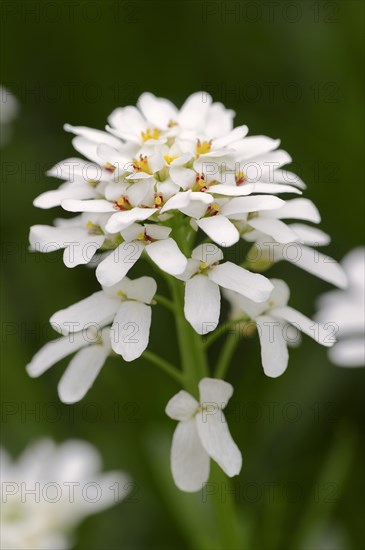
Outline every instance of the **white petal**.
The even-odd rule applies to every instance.
[[[170,166],[170,176],[174,183],[183,189],[191,188],[194,184],[196,179],[197,174],[194,170],[187,168],[183,166]]]
[[[198,274],[186,282],[185,291],[185,296],[184,313],[187,320],[198,334],[206,334],[214,330],[218,326],[220,311],[220,293],[218,285],[211,281],[204,275]]]
[[[201,262],[205,262],[208,266],[218,262],[223,259],[223,252],[215,244],[211,243],[202,243],[195,248],[192,253],[192,258]]]
[[[157,289],[156,281],[152,277],[145,276],[132,280],[125,276],[118,284],[103,289],[108,296],[117,296],[120,289],[129,299],[144,302],[148,304],[150,303]]]
[[[112,321],[119,304],[117,300],[108,296],[103,291],[99,291],[86,298],[64,309],[57,312],[51,317],[50,322],[53,328],[57,331],[65,334],[82,330],[93,325],[100,327],[104,326]]]
[[[225,136],[214,140],[214,148],[218,150],[222,148],[227,147],[232,143],[240,140],[245,137],[248,132],[248,128],[246,125],[242,125],[235,128]]]
[[[88,140],[100,143],[105,143],[117,148],[120,146],[120,141],[106,132],[87,127],[81,126],[73,126],[66,123],[64,126],[64,130],[83,137]]]
[[[132,361],[140,357],[147,347],[149,339],[149,335],[151,322],[151,307],[143,303],[135,301],[125,301],[120,306],[115,317],[111,330],[112,347],[114,351],[122,356],[125,361]]]
[[[146,251],[149,256],[158,266],[162,270],[171,275],[177,275],[182,273],[185,271],[187,264],[187,260],[180,250],[176,243],[172,238],[170,238],[156,241],[146,246]]]
[[[365,283],[365,247],[356,247],[347,254],[342,261],[342,265],[344,270],[348,277],[350,287],[357,291],[363,292]]]
[[[265,277],[259,274],[252,273],[249,271],[231,262],[227,262],[213,267],[208,275],[211,280],[223,287],[237,292],[256,302],[263,302],[268,299],[273,288],[272,283]]]
[[[67,199],[62,201],[61,205],[64,210],[72,212],[115,212],[115,208],[114,204],[108,201],[102,199],[88,200],[77,200]]]
[[[80,227],[56,227],[44,225],[35,225],[31,227],[29,238],[31,249],[35,251],[44,252],[51,252],[65,247],[71,243],[75,243],[79,240],[83,240],[87,235],[87,230]]]
[[[300,241],[304,244],[312,246],[324,246],[330,243],[331,237],[321,230],[315,227],[310,226],[303,224],[298,223],[294,224],[290,224],[289,226],[298,236]]]
[[[221,103],[215,103],[211,105],[209,110],[205,125],[205,131],[206,135],[212,139],[220,137],[230,133],[232,129],[233,123],[233,119],[235,115],[234,111],[226,109]]]
[[[175,395],[170,399],[166,406],[165,412],[170,418],[181,421],[188,420],[193,416],[197,409],[199,404],[193,396],[184,390],[181,390]]]
[[[269,173],[262,179],[268,182],[273,179],[273,183],[280,183],[297,186],[301,189],[306,189],[306,184],[295,174],[285,169],[275,169],[273,176]]]
[[[104,235],[90,235],[85,238],[76,241],[75,236],[64,251],[63,258],[64,263],[67,267],[72,268],[79,265],[83,265],[89,263],[97,251],[103,244],[105,239]]]
[[[167,128],[170,121],[176,120],[178,114],[178,110],[171,102],[166,99],[157,97],[150,93],[146,92],[139,97],[137,104],[146,119],[150,122],[157,128],[163,129]]]
[[[316,276],[341,288],[346,288],[347,284],[347,278],[342,268],[334,259],[315,250],[297,243],[293,243],[283,247],[281,257]],[[291,249],[295,246],[295,250]]]
[[[163,226],[155,224],[145,224],[144,227],[145,230],[147,235],[154,240],[160,240],[167,239],[169,236],[172,230],[170,227]]]
[[[285,307],[276,308],[271,311],[272,315],[283,319],[294,326],[299,330],[312,338],[317,342],[325,346],[330,347],[336,342],[333,333],[333,327],[332,323],[327,327],[316,322],[315,322],[296,310],[288,306],[283,306]]]
[[[224,216],[219,214],[214,216],[203,218],[196,221],[197,224],[200,228],[205,233],[215,242],[219,245],[225,247],[231,246],[239,241],[239,233],[236,227]]]
[[[101,167],[84,159],[76,158],[69,158],[58,163],[45,173],[50,177],[54,177],[72,182],[79,180],[87,182],[89,180],[99,180],[101,175]]]
[[[45,192],[40,195],[33,201],[33,205],[39,208],[46,209],[60,206],[63,201],[67,199],[90,199],[97,196],[97,192],[91,185],[82,183],[76,183],[68,184],[62,186],[58,189]]]
[[[210,187],[209,193],[230,196],[244,196],[249,195],[253,193],[263,193],[267,194],[272,193],[292,193],[301,194],[301,191],[296,188],[287,185],[266,183],[257,183],[247,183],[243,185],[238,186],[223,184],[218,184]]]
[[[269,212],[265,212],[265,216],[270,217],[281,219],[299,219],[309,221],[315,223],[319,223],[321,220],[320,214],[313,202],[308,199],[304,198],[295,198],[287,201],[279,208]]]
[[[161,214],[167,211],[169,211],[175,209],[181,209],[181,208],[189,205],[191,191],[189,190],[185,192],[180,192],[175,195],[168,200],[165,204],[160,211]]]
[[[180,111],[178,118],[179,125],[185,129],[197,130],[203,127],[212,101],[210,95],[205,92],[196,92],[187,98]]]
[[[270,236],[278,242],[284,244],[293,242],[299,239],[298,235],[292,230],[283,222],[279,219],[267,218],[263,216],[254,218],[248,221],[248,224],[255,229],[265,234]]]
[[[203,378],[199,383],[200,403],[213,403],[218,404],[219,408],[224,409],[227,404],[233,393],[233,386],[226,381],[212,378]]]
[[[233,147],[237,152],[241,158],[246,160],[268,152],[273,150],[277,148],[280,144],[280,140],[276,140],[265,136],[250,136],[234,144]]]
[[[144,248],[144,244],[138,241],[133,241],[131,242],[123,242],[102,261],[97,267],[96,272],[96,276],[100,284],[107,287],[115,285],[124,277],[137,261],[141,255]]]
[[[278,208],[282,205],[285,204],[283,200],[278,197],[271,195],[263,195],[259,196],[247,196],[242,197],[234,198],[228,201],[223,207],[221,211],[223,215],[228,216],[232,214],[246,213],[266,210],[270,210],[274,208]]]
[[[221,409],[213,404],[205,411],[204,409],[196,415],[196,424],[201,443],[210,457],[215,460],[225,473],[230,477],[238,475],[242,466],[242,456],[240,451],[232,438],[224,415]]]
[[[124,229],[133,223],[137,221],[142,221],[147,219],[153,215],[158,210],[155,208],[142,208],[136,207],[129,210],[115,213],[111,217],[105,226],[107,231],[110,233],[116,233]]]
[[[284,337],[283,326],[278,320],[268,315],[267,316],[263,315],[256,318],[257,328],[260,340],[261,348],[261,358],[264,371],[267,376],[275,378],[283,374],[287,367],[289,358],[286,341]]]
[[[84,397],[93,384],[105,362],[110,350],[106,346],[96,344],[87,347],[79,351],[70,362],[58,385],[58,392],[61,402],[70,404],[78,402]]]
[[[201,490],[209,478],[210,460],[200,441],[197,431],[195,418],[187,421],[178,423],[173,436],[171,451],[171,468],[174,481],[177,487],[181,490],[187,492],[195,492]]]
[[[347,338],[336,343],[333,348],[329,350],[329,358],[335,365],[345,367],[363,367],[365,364],[365,341],[364,337]]]
[[[31,361],[26,367],[28,374],[32,377],[38,377],[56,363],[65,357],[73,353],[89,343],[81,332],[71,335],[65,336],[49,342],[38,351],[34,356]]]

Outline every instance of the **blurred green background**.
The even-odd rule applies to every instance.
[[[1,80],[20,100],[21,112],[14,124],[12,141],[1,151],[2,235],[2,318],[3,444],[16,455],[34,438],[48,435],[60,441],[74,436],[89,440],[101,450],[106,467],[129,470],[137,486],[134,498],[84,522],[79,531],[76,549],[107,549],[198,548],[201,540],[210,548],[220,548],[210,496],[180,494],[170,477],[168,451],[175,424],[165,416],[164,406],[179,387],[143,359],[127,365],[119,359],[110,359],[85,400],[71,407],[59,403],[56,387],[67,360],[33,381],[23,369],[37,349],[53,336],[46,323],[52,313],[86,296],[99,288],[92,271],[83,267],[66,269],[59,254],[38,256],[26,253],[29,225],[51,223],[61,212],[35,210],[31,201],[40,193],[59,184],[43,174],[56,162],[72,155],[71,136],[62,130],[64,122],[103,128],[109,113],[118,105],[133,104],[143,90],[167,97],[180,106],[189,93],[203,89],[237,112],[236,124],[248,124],[250,133],[282,138],[282,146],[293,156],[295,170],[309,186],[305,195],[316,203],[322,213],[322,228],[334,238],[327,252],[339,260],[352,247],[363,243],[364,166],[361,154],[363,147],[363,3],[359,1],[311,2],[273,2],[63,1],[41,1],[2,1]],[[227,376],[236,389],[226,414],[232,433],[244,456],[244,467],[234,483],[240,520],[253,549],[361,549],[364,542],[364,514],[361,427],[363,417],[364,373],[362,369],[343,370],[328,363],[325,350],[306,337],[301,347],[292,350],[288,371],[277,380],[265,378],[260,364],[258,340],[241,343]],[[270,272],[288,281],[292,291],[291,305],[312,316],[316,297],[331,286],[283,262]],[[178,355],[171,315],[157,306],[153,312],[151,349],[176,363]],[[135,269],[136,276],[150,269],[142,262]],[[223,340],[212,349],[212,363]]]

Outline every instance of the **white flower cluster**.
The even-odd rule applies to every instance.
[[[96,267],[96,277],[102,286],[101,290],[52,316],[51,324],[62,336],[39,351],[28,366],[30,376],[38,376],[63,357],[76,352],[60,382],[59,395],[64,402],[72,403],[82,398],[91,386],[111,351],[121,355],[126,362],[139,357],[147,347],[151,322],[151,305],[158,286],[152,277],[129,279],[127,273],[143,254],[165,273],[182,281],[185,286],[185,316],[197,333],[205,334],[217,328],[220,314],[220,287],[233,294],[235,303],[260,326],[264,370],[268,375],[276,376],[285,370],[287,359],[285,337],[273,337],[265,327],[265,321],[275,318],[279,327],[286,323],[298,324],[303,332],[310,333],[308,319],[286,306],[289,292],[283,281],[271,281],[257,272],[284,258],[342,288],[346,283],[345,276],[337,263],[310,247],[329,242],[328,236],[311,225],[283,222],[288,219],[319,223],[319,212],[310,200],[298,197],[284,200],[276,195],[300,195],[305,186],[301,180],[282,168],[292,160],[286,152],[278,148],[280,142],[264,136],[247,137],[247,126],[233,127],[234,112],[217,103],[205,92],[190,95],[179,111],[171,102],[148,93],[141,94],[137,105],[117,109],[111,114],[105,131],[67,125],[65,129],[74,134],[73,146],[84,158],[68,158],[55,166],[47,173],[64,181],[59,188],[40,195],[33,203],[40,208],[61,206],[65,211],[79,213],[72,219],[56,219],[54,226],[34,225],[30,232],[31,249],[43,252],[64,248],[64,263],[69,267],[90,263]],[[245,263],[225,261],[222,249],[237,244],[241,239],[253,244]],[[287,251],[294,244],[297,251],[295,259]],[[310,335],[325,344],[318,332]],[[197,247],[193,242],[198,232],[200,241]]]
[[[1,549],[6,550],[65,550],[74,546],[74,531],[85,518],[106,509],[122,500],[131,490],[132,484],[128,476],[118,471],[101,473],[101,458],[95,447],[83,441],[70,440],[58,445],[46,438],[35,442],[27,448],[17,460],[13,460],[4,449],[1,449],[1,492],[2,496],[0,530]]]

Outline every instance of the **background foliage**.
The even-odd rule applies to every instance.
[[[198,541],[206,541],[211,548],[219,546],[210,509],[210,495],[181,495],[173,486],[168,467],[168,449],[175,424],[164,415],[164,405],[178,389],[175,384],[142,360],[125,365],[120,358],[110,359],[86,399],[71,408],[60,403],[55,389],[66,361],[35,381],[27,377],[24,367],[36,350],[52,336],[46,322],[53,312],[83,298],[98,288],[93,272],[81,266],[72,270],[63,267],[60,254],[38,256],[27,253],[28,228],[35,223],[50,223],[61,212],[37,210],[31,205],[35,195],[58,184],[43,173],[60,159],[72,156],[71,135],[62,131],[64,122],[103,128],[108,114],[118,105],[134,104],[140,93],[147,90],[181,104],[191,92],[204,89],[237,112],[236,124],[247,123],[250,133],[282,138],[282,147],[293,155],[295,171],[308,183],[307,195],[321,208],[323,229],[334,237],[327,251],[339,260],[350,248],[363,242],[363,83],[362,63],[363,3],[359,1],[313,2],[259,2],[77,1],[2,1],[2,81],[21,101],[21,113],[15,124],[12,142],[1,153],[2,226],[3,230],[2,328],[3,368],[3,441],[15,455],[34,438],[48,434],[59,441],[73,436],[89,440],[101,449],[106,467],[129,470],[137,484],[134,498],[82,524],[76,549],[125,548],[197,548]],[[361,548],[363,540],[363,452],[360,436],[363,407],[364,371],[338,369],[328,362],[325,349],[305,337],[300,348],[291,350],[289,370],[279,380],[266,379],[260,365],[258,339],[241,344],[228,373],[235,388],[227,416],[233,435],[244,455],[244,468],[235,483],[240,518],[253,537],[252,548],[269,550],[279,548]],[[330,286],[284,262],[271,271],[289,282],[292,291],[291,304],[310,316],[315,312],[314,299]],[[173,362],[178,358],[171,314],[154,307],[151,347]],[[135,274],[151,268],[140,262]],[[212,351],[212,364],[219,350],[219,342]],[[324,525],[326,535],[315,538]]]

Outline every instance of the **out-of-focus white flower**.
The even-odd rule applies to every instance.
[[[19,110],[19,104],[15,96],[5,87],[0,85],[0,148],[7,144],[10,139],[11,135],[11,123],[17,115]]]
[[[272,377],[278,377],[286,370],[288,363],[288,351],[287,347],[293,340],[293,336],[290,331],[290,327],[294,327],[298,330],[306,334],[322,345],[330,347],[335,341],[331,327],[324,327],[308,318],[301,313],[287,305],[290,295],[289,287],[283,280],[271,279],[273,289],[268,300],[263,303],[256,303],[246,297],[231,291],[224,291],[225,297],[230,301],[232,308],[231,318],[241,320],[252,321],[256,323],[261,346],[261,356],[263,369],[266,375]]]
[[[214,244],[202,244],[195,248],[192,254],[192,258],[188,260],[187,270],[177,277],[185,281],[185,301],[184,312],[186,318],[198,334],[206,334],[214,330],[218,325],[220,313],[220,287],[236,291],[241,295],[246,296],[257,302],[263,302],[268,298],[273,287],[269,280],[261,275],[253,273],[231,262],[218,263],[223,259],[223,252]]]
[[[5,450],[1,449],[1,476],[2,494],[1,517],[1,549],[6,550],[65,550],[71,548],[74,542],[74,533],[79,524],[88,516],[106,509],[118,503],[130,492],[131,484],[130,478],[121,471],[102,472],[101,458],[96,448],[90,444],[79,440],[70,440],[58,445],[47,439],[31,444],[17,460],[12,460]]]
[[[228,428],[223,411],[233,393],[233,387],[228,383],[222,380],[203,378],[199,384],[200,395],[199,402],[192,396],[183,390],[176,394],[168,403],[166,407],[166,414],[171,418],[179,421],[173,436],[171,452],[171,467],[174,480],[177,487],[186,492],[194,492],[200,490],[209,477],[210,464],[210,458],[216,462],[229,477],[238,475],[242,466],[242,457],[240,451],[234,442]]]
[[[347,276],[349,283],[348,288],[343,291],[331,291],[322,295],[318,303],[319,309],[317,317],[320,322],[333,324],[336,329],[336,336],[339,340],[329,352],[330,360],[336,365],[346,367],[360,367],[365,365],[365,247],[360,247],[354,249],[346,255],[342,262],[342,266]]]

